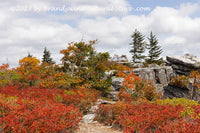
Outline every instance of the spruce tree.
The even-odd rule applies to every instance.
[[[26,57],[31,57],[32,59],[33,55],[32,55],[28,52],[28,56]]]
[[[162,47],[158,45],[158,40],[155,35],[153,35],[152,31],[150,34],[150,37],[148,37],[149,43],[147,44],[148,54],[148,58],[146,60],[147,63],[151,64],[153,63],[160,64],[162,60],[162,58],[159,58],[162,52],[163,52],[161,48]]]
[[[44,62],[52,64],[56,64],[55,63],[50,56],[51,56],[50,51],[49,52],[45,46],[45,48],[43,54],[44,52],[42,60],[43,64]]]
[[[130,52],[132,55],[132,59],[133,63],[141,63],[142,61],[145,57],[144,53],[145,51],[145,46],[146,44],[144,40],[144,35],[142,35],[139,31],[138,32],[136,28],[135,30],[131,37],[132,37],[133,42],[131,44],[130,42],[131,48]]]

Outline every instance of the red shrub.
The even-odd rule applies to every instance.
[[[82,112],[91,106],[93,102],[97,99],[97,92],[93,92],[87,89],[83,88],[72,90],[66,91],[68,90],[52,89],[48,89],[28,88],[20,89],[17,87],[11,86],[7,86],[7,87],[0,89],[0,128],[0,132],[69,132],[77,128],[78,124],[82,117],[82,115],[79,109],[82,109]]]
[[[165,105],[161,105],[149,103],[142,102],[135,105],[129,103],[119,102],[118,103],[111,105],[101,105],[96,118],[99,121],[109,125],[116,125],[120,128],[125,132],[130,133],[139,132],[143,133],[144,132],[157,132],[155,133],[164,132],[176,132],[181,133],[196,132],[200,132],[200,106],[186,107],[184,107],[180,105],[171,105],[167,104]]]

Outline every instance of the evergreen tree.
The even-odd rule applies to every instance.
[[[149,42],[149,44],[147,44],[147,49],[149,50],[148,57],[146,60],[146,62],[151,64],[153,63],[160,64],[162,62],[162,58],[159,58],[162,52],[163,52],[161,48],[162,47],[158,45],[158,40],[155,35],[153,35],[152,31],[150,34],[150,37],[148,38]]]
[[[28,56],[26,57],[31,57],[32,58],[33,57],[28,51]]]
[[[44,52],[42,60],[43,64],[44,62],[52,64],[56,64],[55,63],[50,56],[51,56],[50,51],[49,52],[45,46],[45,48],[43,54]]]
[[[130,43],[132,50],[131,48],[130,52],[132,55],[133,64],[134,63],[141,63],[142,61],[145,57],[146,56],[142,54],[145,52],[145,46],[146,44],[144,40],[144,35],[142,35],[139,31],[138,32],[136,28],[135,31],[132,35],[132,37],[131,35],[133,41],[134,42]]]

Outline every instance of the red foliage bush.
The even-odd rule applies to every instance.
[[[83,109],[89,108],[88,106],[92,104],[97,98],[97,93],[91,91],[85,88],[83,88],[72,90],[49,89],[29,88],[20,89],[15,86],[7,86],[7,87],[0,89],[0,132],[70,132],[78,127],[78,123],[82,118],[82,114],[79,110],[84,111]],[[80,101],[86,101],[86,105]]]
[[[190,107],[194,110],[192,113],[188,113],[187,108],[180,105],[161,105],[150,103],[142,102],[135,105],[129,103],[119,102],[118,103],[111,105],[102,105],[101,104],[100,109],[97,113],[97,115],[96,119],[101,122],[105,124],[118,126],[119,128],[123,129],[123,131],[128,133],[141,132],[182,132],[186,133],[191,132],[200,132],[200,108],[199,104],[198,106]],[[181,112],[183,112],[186,111],[186,115],[182,116],[181,117]]]
[[[76,128],[82,116],[77,107],[73,106],[65,106],[61,104],[56,103],[54,104],[46,102],[46,106],[38,105],[35,103],[32,104],[28,103],[28,104],[21,102],[23,101],[18,100],[18,107],[14,109],[12,107],[9,113],[1,118],[0,119],[1,131],[8,132],[56,132],[60,132],[62,131],[66,132],[70,131]]]

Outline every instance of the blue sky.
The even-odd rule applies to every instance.
[[[18,66],[18,61],[24,57],[29,53],[41,60],[43,52],[45,46],[49,49],[53,58],[59,65],[62,55],[58,54],[60,50],[66,48],[68,43],[72,41],[79,41],[83,39],[85,41],[97,39],[100,41],[96,45],[96,50],[100,52],[109,52],[112,54],[110,55],[119,54],[117,55],[126,54],[130,60],[131,56],[129,43],[131,42],[131,34],[136,28],[148,37],[151,30],[155,34],[159,40],[159,44],[164,51],[162,55],[165,59],[165,55],[182,55],[186,53],[191,53],[200,57],[200,14],[200,1],[196,0],[132,0],[72,0],[47,0],[37,0],[33,1],[21,0],[10,0],[6,1],[1,1],[0,6],[0,63],[5,63],[8,61],[12,68]]]

